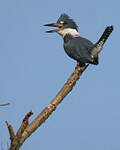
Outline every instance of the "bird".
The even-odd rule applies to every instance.
[[[78,27],[75,21],[68,16],[68,15],[64,13],[62,14],[61,14],[56,23],[46,24],[43,26],[56,27],[57,27],[57,29],[46,31],[47,33],[51,33],[55,32],[62,36],[63,40],[63,45],[64,49],[68,56],[77,61],[77,63],[81,66],[85,66],[87,62],[87,64],[99,65],[99,54],[103,48],[103,46],[106,41],[112,32],[114,28],[113,25],[109,26],[106,27],[102,35],[98,41],[95,44],[93,43],[89,40],[88,39],[81,36],[78,31]]]

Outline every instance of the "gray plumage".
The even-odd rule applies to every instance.
[[[74,20],[70,18],[67,14],[61,14],[61,15],[56,23],[51,24],[47,24],[44,26],[49,26],[58,27],[59,29],[47,31],[45,31],[49,33],[54,32],[56,32],[62,36],[64,40],[64,47],[65,51],[68,55],[68,56],[72,58],[78,62],[80,62],[80,65],[85,65],[85,63],[88,63],[96,65],[99,63],[98,56],[98,55],[102,49],[104,44],[113,30],[113,26],[108,26],[105,30],[101,37],[100,38],[97,43],[93,44],[92,42],[85,38],[81,37],[79,33],[78,32],[78,27]]]
[[[64,38],[64,47],[65,51],[68,55],[69,56],[74,59],[78,61],[78,62],[85,63],[90,63],[92,61],[90,55],[93,45],[93,43],[86,39],[81,37],[73,37],[69,34],[67,34]]]
[[[78,36],[80,37],[73,37],[69,34],[67,34],[64,38],[64,47],[65,51],[68,55],[69,56],[74,59],[81,63],[82,64],[88,63],[97,65],[99,63],[98,56],[99,53],[102,49],[105,42],[109,36],[110,34],[113,30],[113,26],[109,26],[111,27],[107,27],[99,40],[96,44],[93,44],[92,42],[85,38]]]

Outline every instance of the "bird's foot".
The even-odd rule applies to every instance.
[[[85,64],[80,62],[77,62],[76,68],[77,67],[81,67],[85,66]]]
[[[77,63],[76,67],[80,66],[80,62],[77,62]]]

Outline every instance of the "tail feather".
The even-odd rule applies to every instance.
[[[104,32],[97,43],[96,43],[94,48],[93,49],[92,54],[91,52],[92,57],[96,57],[100,51],[101,51],[104,44],[112,32],[113,30],[113,26],[108,26],[105,30]]]
[[[105,43],[108,38],[113,30],[113,26],[108,26],[105,30],[104,32],[97,43],[101,42],[102,41]]]

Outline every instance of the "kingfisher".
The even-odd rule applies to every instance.
[[[100,53],[102,49],[104,44],[113,30],[113,25],[109,26],[107,26],[99,40],[94,44],[89,40],[81,36],[78,31],[78,27],[74,20],[70,18],[67,14],[63,13],[65,14],[61,14],[59,18],[56,23],[46,24],[43,26],[57,27],[57,29],[53,30],[46,31],[47,33],[51,33],[55,32],[62,36],[64,42],[63,45],[64,49],[68,56],[77,61],[80,66],[84,66],[87,62],[87,64],[91,64],[98,65],[99,63],[99,58],[98,54]]]

